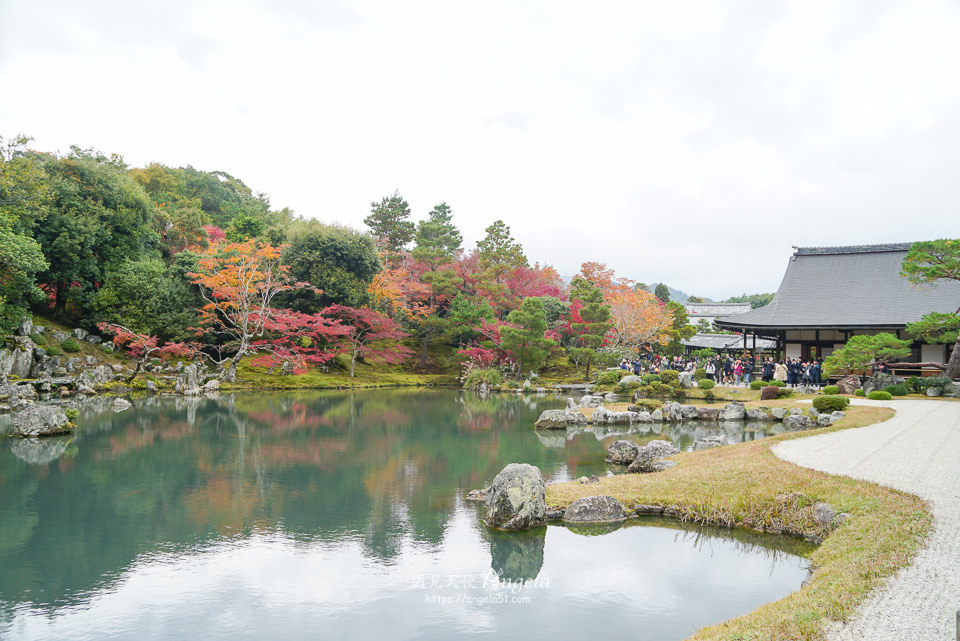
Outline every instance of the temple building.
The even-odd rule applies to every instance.
[[[747,335],[777,340],[777,350],[781,356],[806,360],[826,356],[843,345],[852,335],[889,332],[905,340],[914,340],[905,330],[906,324],[917,321],[930,312],[955,313],[960,307],[960,282],[942,280],[933,284],[913,285],[901,274],[902,263],[912,243],[862,246],[795,248],[780,286],[771,304],[745,313],[714,320],[715,326],[744,334],[744,348],[749,348]],[[913,341],[910,362],[947,362],[952,344],[929,344]]]

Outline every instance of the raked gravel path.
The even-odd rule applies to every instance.
[[[896,411],[895,417],[875,425],[782,442],[772,450],[778,457],[807,468],[874,482],[918,495],[929,502],[934,516],[934,530],[926,546],[910,565],[869,596],[853,620],[830,631],[830,638],[839,641],[957,641],[957,611],[960,607],[960,402],[909,400],[878,402],[855,399],[856,404],[893,407]]]

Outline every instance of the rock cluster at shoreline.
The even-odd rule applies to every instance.
[[[675,423],[692,420],[719,422],[732,421],[782,421],[787,428],[796,429],[826,426],[843,417],[843,413],[821,414],[811,407],[806,414],[798,408],[745,408],[744,403],[736,401],[727,404],[721,408],[713,407],[700,407],[671,402],[652,412],[632,404],[624,412],[612,412],[605,408],[602,397],[587,395],[578,404],[570,397],[565,410],[544,410],[534,425],[539,430],[562,429],[590,424],[597,425],[630,425],[648,423]],[[589,419],[579,408],[595,408]]]
[[[61,342],[70,339],[95,345],[106,353],[113,352],[113,344],[80,328],[69,334],[26,321],[0,350],[0,413],[13,413],[15,417],[32,407],[74,398],[93,397],[104,391],[106,386],[111,386],[110,392],[133,392],[121,382],[132,375],[134,370],[115,363],[103,362],[95,355],[53,356],[34,341],[32,337],[49,336]],[[162,365],[159,359],[143,364],[142,371],[170,385],[175,393],[187,396],[217,393],[221,383],[196,363]],[[144,380],[142,389],[150,395],[160,392],[156,381]],[[122,403],[117,405],[117,412],[127,408]],[[10,435],[19,435],[13,429]]]

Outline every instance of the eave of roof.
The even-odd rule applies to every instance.
[[[737,315],[713,321],[719,327],[757,332],[792,329],[834,329],[841,330],[870,329],[899,329],[931,312],[955,312],[960,306],[960,282],[944,281],[922,286],[913,285],[900,274],[902,261],[910,247],[909,243],[898,244],[840,247],[799,248],[791,257],[779,289],[769,305]]]

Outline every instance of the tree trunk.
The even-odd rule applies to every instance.
[[[66,283],[60,283],[58,282],[55,287],[55,302],[53,314],[54,318],[61,319],[65,317],[66,289]]]
[[[424,334],[422,342],[422,349],[420,363],[420,368],[425,368],[427,364],[428,354],[429,336],[429,332]]]
[[[944,376],[952,380],[957,378],[960,373],[960,334],[958,334],[957,340],[953,347],[953,350],[945,371]]]
[[[226,369],[221,379],[226,382],[236,382],[236,377],[237,363],[234,359],[230,359],[229,364]]]
[[[351,351],[350,370],[349,374],[352,379],[355,376],[354,371],[356,356],[357,353],[356,350]]]
[[[135,369],[130,377],[125,380],[126,383],[130,383],[135,379],[141,368],[143,360],[138,360]]]

